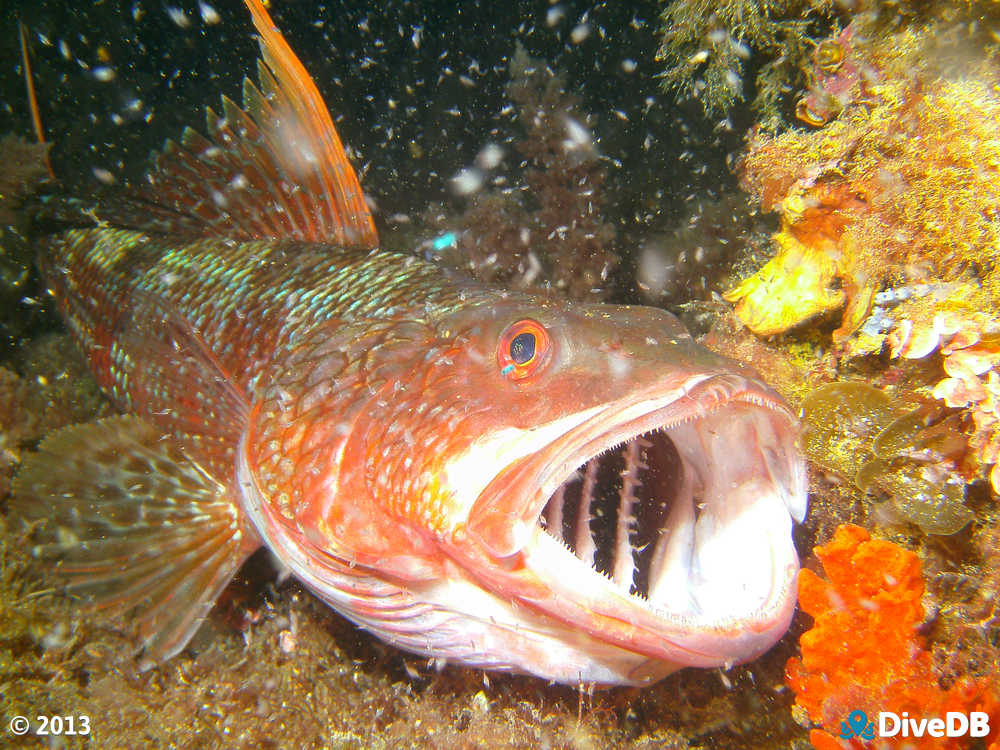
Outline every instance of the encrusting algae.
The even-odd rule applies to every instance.
[[[760,336],[783,332],[821,315],[840,311],[840,326],[834,334],[835,340],[844,341],[866,319],[875,294],[887,285],[932,280],[939,282],[962,281],[980,283],[995,304],[1000,298],[1000,277],[996,272],[1000,232],[997,210],[1000,200],[1000,84],[993,50],[965,65],[960,77],[937,72],[929,62],[947,54],[932,45],[932,28],[869,39],[863,47],[855,33],[851,53],[869,73],[837,117],[820,129],[793,129],[779,135],[757,134],[739,168],[743,185],[766,211],[778,211],[782,230],[775,236],[776,256],[760,271],[726,294],[744,323]]]
[[[963,504],[966,480],[958,473],[958,463],[965,451],[966,441],[953,416],[925,403],[914,408],[894,402],[887,393],[865,382],[833,382],[815,389],[802,401],[803,449],[812,461],[853,481],[864,492],[877,491],[888,495],[893,517],[919,525],[927,534],[955,534],[974,519],[974,513]]]

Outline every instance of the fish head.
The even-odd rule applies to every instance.
[[[325,511],[298,520],[314,550],[291,556],[311,560],[295,569],[315,591],[357,622],[404,648],[471,665],[525,672],[566,683],[648,684],[683,666],[725,666],[757,657],[786,632],[794,607],[798,559],[791,539],[792,523],[806,514],[806,486],[795,415],[751,369],[697,345],[674,316],[654,308],[572,304],[510,294],[479,304],[433,311],[423,333],[394,334],[396,358],[366,387],[369,398],[353,418],[337,451],[336,481],[326,480]],[[365,571],[367,587],[409,603],[391,612],[332,592],[345,584],[315,579],[316,558],[347,560],[355,576]],[[393,345],[361,347],[374,360],[387,357]],[[357,523],[344,523],[347,504]]]
[[[794,606],[798,561],[791,537],[792,521],[804,518],[807,492],[795,415],[752,369],[698,346],[676,318],[658,308],[599,305],[524,304],[513,299],[491,307],[489,324],[473,327],[478,375],[467,383],[480,405],[472,430],[477,437],[443,466],[442,482],[457,501],[453,533],[443,545],[472,581],[515,605],[515,633],[536,627],[550,642],[525,654],[525,661],[558,680],[643,684],[681,666],[723,666],[757,657],[786,631]]]

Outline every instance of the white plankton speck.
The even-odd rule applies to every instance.
[[[104,184],[109,185],[115,184],[117,180],[116,176],[108,170],[100,167],[94,166],[92,170],[94,177]]]
[[[570,39],[573,44],[579,44],[586,40],[590,36],[591,28],[588,23],[582,23],[574,27],[570,34]]]
[[[622,61],[621,66],[624,72],[631,73],[635,71],[637,67],[636,61],[630,58],[627,58]]]
[[[493,143],[486,143],[477,155],[475,161],[477,166],[484,170],[488,170],[496,168],[502,161],[504,154],[504,150],[500,145]]]
[[[751,51],[747,45],[735,39],[730,38],[730,44],[735,54],[742,59],[746,59],[750,57]]]
[[[166,6],[165,11],[172,22],[181,29],[185,29],[189,28],[191,24],[191,20],[182,9],[174,6]]]
[[[453,192],[458,195],[469,195],[476,192],[482,188],[484,181],[484,175],[479,169],[473,168],[466,168],[461,170],[451,178],[451,187]]]
[[[550,28],[556,26],[565,16],[565,9],[560,5],[555,5],[549,9],[546,15],[546,23]]]
[[[592,146],[592,136],[589,130],[584,126],[573,118],[565,116],[565,124],[567,135],[567,139],[564,145],[568,150],[583,149],[590,149]]]
[[[199,9],[203,22],[208,25],[215,25],[221,21],[221,17],[217,11],[210,4],[203,2],[199,2]]]
[[[92,74],[95,79],[101,82],[109,82],[115,79],[116,73],[112,68],[105,66],[101,66],[93,69]]]

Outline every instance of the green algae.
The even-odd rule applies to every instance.
[[[865,493],[878,492],[887,495],[892,509],[900,519],[916,524],[927,534],[948,535],[956,533],[975,518],[973,511],[964,504],[965,482],[956,472],[953,458],[964,450],[966,443],[956,420],[927,405],[907,410],[905,404],[897,404],[884,391],[862,382],[838,382],[818,387],[803,400],[802,411],[804,424],[803,447],[810,459],[827,469],[852,480]]]

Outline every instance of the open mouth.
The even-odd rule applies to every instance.
[[[655,613],[676,620],[713,626],[742,619],[765,619],[787,598],[788,568],[797,564],[790,537],[791,519],[801,520],[805,513],[806,492],[804,468],[795,448],[795,419],[780,402],[739,378],[715,378],[688,386],[683,397],[635,416],[619,415],[615,428],[600,430],[600,417],[581,426],[589,435],[580,448],[542,468],[542,492],[548,497],[537,520],[542,530],[593,571]]]

